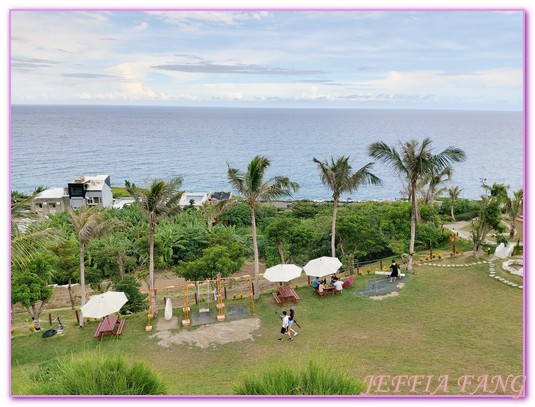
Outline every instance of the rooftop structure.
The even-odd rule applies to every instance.
[[[179,202],[179,206],[183,207],[187,206],[191,204],[195,207],[201,207],[204,203],[208,202],[208,195],[207,193],[197,192],[184,192]]]
[[[220,201],[226,199],[230,199],[232,195],[232,193],[230,192],[211,192],[209,196],[209,200],[212,201]]]
[[[95,176],[82,176],[75,178],[73,182],[68,183],[67,189],[70,200],[70,206],[73,208],[79,208],[86,205],[91,206],[98,206],[103,208],[112,206],[113,200],[109,175],[97,175]]]
[[[56,188],[50,188],[37,194],[31,201],[31,211],[35,213],[39,216],[47,216],[45,215],[61,212],[69,208],[69,198],[64,188],[58,187]]]

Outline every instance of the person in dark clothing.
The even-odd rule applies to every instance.
[[[399,266],[396,262],[394,258],[392,261],[392,265],[390,267],[392,270],[390,277],[390,282],[396,282],[397,278],[399,275]]]

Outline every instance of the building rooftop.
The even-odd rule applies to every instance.
[[[180,200],[179,205],[181,206],[185,206],[189,205],[191,200],[193,200],[193,206],[202,206],[208,199],[208,195],[207,193],[199,192],[184,192]]]
[[[219,200],[228,199],[232,196],[231,192],[212,192],[210,195],[210,199]]]
[[[66,195],[63,187],[57,187],[55,188],[50,188],[37,194],[34,199],[60,199],[64,196]]]
[[[111,189],[110,180],[110,175],[97,175],[95,176],[82,176],[76,177],[72,183],[78,183],[87,185],[87,190],[92,191],[97,191],[102,190],[106,183]]]

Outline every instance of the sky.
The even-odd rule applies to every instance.
[[[524,16],[523,11],[453,10],[355,10],[333,11],[317,10],[153,11],[89,10],[11,10],[11,104],[117,104],[199,106],[468,109],[475,110],[523,110]]]

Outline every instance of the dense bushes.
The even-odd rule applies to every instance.
[[[141,362],[127,364],[121,356],[108,356],[88,354],[81,357],[73,356],[51,361],[39,366],[38,370],[32,377],[25,394],[44,395],[160,395],[166,394],[166,389],[161,378],[151,369]]]
[[[306,370],[301,370],[291,369],[285,366],[275,367],[260,374],[246,373],[241,384],[237,385],[235,391],[237,395],[356,395],[361,394],[364,389],[364,383],[353,379],[335,367],[327,364],[311,361]]]

